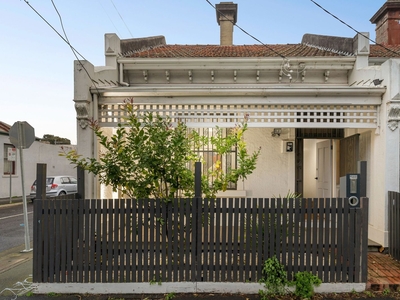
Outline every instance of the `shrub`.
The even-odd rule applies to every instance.
[[[259,293],[262,299],[268,299],[268,296],[281,295],[287,292],[286,288],[288,284],[287,273],[284,268],[284,267],[278,260],[275,255],[274,257],[267,259],[264,264],[262,271],[263,277],[260,281],[260,283],[263,283],[267,291],[260,290]]]
[[[308,299],[312,297],[314,293],[314,286],[318,286],[321,284],[321,280],[316,276],[309,272],[305,271],[303,272],[299,272],[295,274],[295,278],[294,282],[295,288],[295,295],[301,298],[302,299]]]

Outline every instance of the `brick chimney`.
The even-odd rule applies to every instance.
[[[387,2],[376,12],[374,16],[370,19],[371,23],[376,24],[376,42],[380,44],[389,45],[400,45],[400,0],[387,0]]]
[[[237,5],[232,2],[222,2],[216,5],[216,11],[217,21],[220,26],[220,45],[233,45],[233,31],[234,25],[237,21]]]

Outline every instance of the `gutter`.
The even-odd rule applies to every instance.
[[[217,86],[213,85],[194,85],[168,86],[159,87],[146,85],[142,86],[111,88],[97,88],[102,97],[187,97],[206,96],[210,97],[215,96],[288,96],[296,97],[307,96],[311,97],[326,96],[349,97],[355,97],[370,96],[381,97],[386,91],[385,87],[332,87],[333,86],[319,88],[302,86],[303,87],[295,87],[288,85],[276,86],[278,85],[244,85],[240,86],[236,85]]]

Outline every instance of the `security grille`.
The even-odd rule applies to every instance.
[[[329,126],[333,128],[376,128],[378,125],[378,107],[374,105],[296,105],[276,104],[266,105],[260,104],[244,105],[211,105],[189,104],[185,105],[171,104],[160,105],[148,104],[137,105],[138,112],[151,112],[156,113],[162,116],[170,116],[173,122],[183,122],[190,128],[232,127],[241,122],[247,117],[248,127],[286,127],[311,128],[318,127],[325,128]],[[103,127],[114,127],[119,123],[123,123],[125,114],[124,108],[124,104],[103,104],[99,106],[99,125]]]
[[[232,147],[229,152],[222,155],[217,153],[210,142],[205,144],[204,144],[199,148],[193,149],[196,154],[201,158],[202,164],[202,174],[207,174],[209,183],[211,185],[215,178],[213,174],[216,170],[218,168],[222,169],[225,174],[229,172],[230,169],[237,169],[237,150],[236,146]],[[195,131],[201,136],[206,137],[209,141],[212,137],[216,137],[217,132],[217,128],[192,128],[191,130]],[[229,183],[227,189],[230,190],[237,190],[237,182],[234,183]],[[221,133],[223,137],[226,137],[230,130],[229,128],[221,128],[222,132]],[[194,171],[194,164],[189,167]]]

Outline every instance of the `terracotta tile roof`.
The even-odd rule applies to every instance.
[[[383,47],[379,45],[371,45],[370,50],[370,57],[396,57],[400,57],[400,45],[383,45]]]
[[[127,53],[123,56],[134,58],[187,58],[194,57],[198,58],[223,57],[278,57],[282,56],[287,57],[310,57],[343,56],[343,54],[333,52],[302,44],[279,44],[277,45],[235,45],[231,46],[209,45],[164,45],[148,49]]]
[[[320,48],[303,44],[279,44],[275,45],[235,45],[231,46],[209,45],[163,45],[147,49],[143,49],[138,51],[125,53],[123,57],[138,58],[184,58],[239,57],[278,57],[282,56],[287,57],[328,57],[347,56],[348,54],[333,50]],[[371,49],[370,57],[400,57],[400,45],[394,46],[387,46],[389,50],[377,45],[371,45]]]
[[[0,121],[0,132],[8,133],[11,127],[11,126],[5,123]]]

